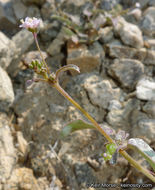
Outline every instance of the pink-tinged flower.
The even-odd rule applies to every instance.
[[[135,5],[136,8],[140,8],[141,7],[140,3],[137,2]]]
[[[26,17],[24,22],[23,18],[21,21],[22,23],[19,27],[25,28],[26,29],[32,32],[37,32],[37,28],[39,27],[40,23],[40,19],[38,19],[34,17],[32,18]]]

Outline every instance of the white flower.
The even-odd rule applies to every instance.
[[[26,17],[24,22],[23,18],[21,21],[23,23],[18,27],[21,27],[27,29],[32,32],[36,32],[38,27],[40,26],[40,19],[38,19],[34,17],[32,18]]]

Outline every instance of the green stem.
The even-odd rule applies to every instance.
[[[51,85],[56,88],[59,92],[60,93],[68,100],[79,110],[86,116],[84,117],[87,117],[91,122],[104,137],[111,143],[115,143],[114,141],[99,125],[84,109],[75,101],[72,98],[68,93],[63,90],[59,84],[60,83],[55,83]],[[149,173],[149,171],[141,166],[138,162],[133,159],[127,152],[123,150],[119,150],[119,153],[132,165],[138,170],[146,176],[151,180],[154,182],[155,182],[155,177]]]
[[[37,48],[40,54],[42,60],[46,69],[47,69],[48,75],[50,73],[49,69],[46,63],[41,51],[39,45],[37,38],[37,33],[33,33],[33,34]]]

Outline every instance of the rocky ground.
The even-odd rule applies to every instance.
[[[155,53],[155,0],[102,0],[98,1],[88,0],[15,0],[0,0],[0,190],[83,190],[90,189],[86,185],[94,182],[110,184],[132,183],[153,184],[147,178],[132,167],[121,156],[116,165],[107,165],[101,156],[105,148],[105,140],[99,132],[92,130],[77,131],[63,140],[59,138],[60,131],[68,122],[84,117],[54,89],[42,83],[35,83],[30,88],[26,88],[26,81],[36,76],[33,72],[24,65],[33,59],[39,58],[39,54],[36,50],[32,34],[28,31],[19,29],[20,20],[27,16],[41,18],[43,22],[39,34],[39,41],[45,57],[49,66],[53,71],[67,64],[75,64],[80,67],[81,73],[67,72],[62,75],[60,80],[62,87],[93,116],[99,124],[110,126],[116,130],[120,129],[124,130],[130,134],[129,138],[138,137],[146,141],[151,147],[155,148]],[[73,23],[68,26],[52,15],[63,15]],[[147,163],[135,153],[129,152],[143,165],[149,168]],[[68,28],[72,35],[67,35]],[[111,17],[114,11],[115,18]],[[92,25],[89,29],[88,23]],[[83,29],[79,30],[77,26]]]

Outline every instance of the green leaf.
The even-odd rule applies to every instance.
[[[70,27],[75,30],[77,31],[81,31],[82,29],[83,28],[79,26],[72,21],[70,19],[63,16],[56,15],[52,15],[51,19],[52,17],[52,19],[56,19],[60,21],[64,24],[65,24],[69,27]]]
[[[62,129],[61,133],[60,134],[61,137],[63,138],[69,135],[73,132],[78,131],[76,130],[91,129],[96,129],[94,126],[82,120],[76,120],[70,123]]]
[[[139,152],[148,162],[152,167],[155,172],[155,152],[153,150],[146,142],[139,138],[132,138],[128,140],[128,144],[127,147],[130,148],[131,148]]]
[[[73,32],[73,31],[66,27],[63,27],[62,29],[66,36],[67,35],[69,37],[71,37],[76,34]]]

